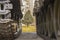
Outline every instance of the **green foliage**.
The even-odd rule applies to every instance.
[[[30,12],[30,10],[28,10],[25,15],[24,18],[24,20],[22,20],[23,24],[27,24],[25,25],[29,26],[29,24],[33,23],[33,18]]]

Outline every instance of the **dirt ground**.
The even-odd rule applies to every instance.
[[[36,35],[38,34],[35,33],[22,33],[19,38],[15,39],[18,40],[43,40],[43,39]]]

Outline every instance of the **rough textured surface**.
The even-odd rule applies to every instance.
[[[38,34],[35,33],[22,33],[19,38],[15,39],[18,40],[43,40],[43,39],[36,35]]]

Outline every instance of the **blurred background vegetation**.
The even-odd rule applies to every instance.
[[[34,18],[33,14],[34,2],[35,0],[34,1],[30,0],[22,0],[22,4],[21,9],[23,14],[22,23],[22,32],[36,32],[35,20],[35,16]]]

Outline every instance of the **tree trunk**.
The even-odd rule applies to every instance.
[[[29,27],[29,24],[27,22],[27,27]]]

